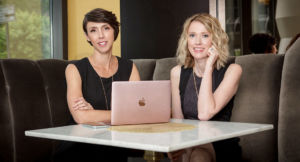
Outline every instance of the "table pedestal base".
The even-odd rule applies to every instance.
[[[159,152],[149,151],[145,151],[144,155],[144,159],[148,162],[159,162],[162,158],[163,160],[164,156],[163,153]]]

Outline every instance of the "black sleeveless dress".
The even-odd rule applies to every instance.
[[[113,76],[108,78],[104,78],[98,75],[90,63],[88,59],[89,58],[84,58],[78,61],[74,64],[77,68],[80,74],[82,82],[82,90],[83,96],[86,100],[88,102],[96,109],[99,110],[106,110],[106,103],[100,78],[101,77],[103,84],[104,85],[108,102],[108,109],[110,109],[111,93],[111,89],[112,81],[128,81],[130,77],[132,69],[133,63],[132,61],[118,57],[117,56],[118,62],[118,69],[117,71]]]
[[[182,111],[185,119],[191,119],[198,120],[198,115],[197,102],[198,100],[194,83],[194,79],[192,73],[193,72],[192,68],[184,68],[182,65],[181,69],[180,80],[179,86]],[[234,138],[215,142],[212,143],[216,153],[216,157],[217,161],[241,161],[241,149],[238,143],[240,138]],[[234,96],[225,107],[210,120],[217,121],[228,121],[230,120],[233,104]],[[212,88],[213,92],[215,91],[223,79],[225,73],[228,67],[228,64],[227,66],[218,70],[215,69],[213,72],[213,79]],[[202,79],[195,75],[196,84],[199,88],[201,83]]]
[[[55,153],[54,161],[105,161],[127,161],[127,156],[142,156],[142,152],[138,152],[133,150],[122,148],[90,144],[80,143],[75,142],[61,141]],[[82,90],[83,96],[87,102],[88,102],[92,105],[94,109],[101,110],[106,110],[106,103],[101,82],[100,77],[96,72],[92,66],[87,57],[77,61],[74,64],[77,68],[80,74],[82,82]],[[117,56],[118,62],[118,70],[112,77],[106,78],[101,77],[104,87],[107,98],[108,105],[108,109],[110,110],[111,98],[111,89],[112,81],[128,81],[130,77],[132,69],[133,63],[131,60],[124,59]],[[75,124],[77,123],[72,119],[68,124]]]
[[[130,76],[131,74],[133,63],[131,60],[129,60],[122,58],[116,56],[118,60],[118,68],[116,73],[112,76],[108,78],[105,78],[98,75],[90,63],[88,59],[89,58],[84,58],[74,63],[74,64],[77,68],[81,77],[82,83],[82,91],[84,99],[92,105],[94,109],[99,110],[106,110],[106,101],[101,82],[101,78],[102,80],[105,91],[106,97],[107,98],[108,110],[112,109],[111,108],[111,91],[112,81],[129,81]],[[69,124],[75,124],[75,122],[72,118],[72,120]]]

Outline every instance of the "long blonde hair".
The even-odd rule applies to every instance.
[[[190,25],[193,21],[197,21],[203,24],[208,32],[212,34],[212,43],[214,47],[215,47],[219,54],[219,56],[215,64],[215,68],[220,69],[220,68],[225,66],[227,59],[229,55],[228,46],[228,40],[229,40],[228,36],[224,30],[222,28],[218,20],[212,16],[208,14],[204,13],[199,13],[201,14],[196,14],[188,18],[185,22],[183,26],[183,31],[180,37],[176,54],[177,56],[177,60],[179,64],[184,65],[185,68],[189,68],[194,66],[194,59],[188,49],[187,43],[188,35],[188,30]]]

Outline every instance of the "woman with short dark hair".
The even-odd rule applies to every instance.
[[[93,54],[78,61],[73,64],[69,64],[66,69],[67,91],[67,97],[69,108],[73,118],[76,123],[99,122],[99,121],[110,122],[111,116],[110,108],[111,110],[111,86],[113,81],[135,81],[140,80],[139,73],[135,65],[132,61],[112,55],[112,47],[114,42],[117,38],[119,31],[119,23],[115,15],[111,12],[100,8],[96,8],[86,14],[83,20],[83,29],[85,33],[87,41],[89,42],[94,49]]]
[[[66,68],[65,72],[67,84],[67,100],[69,109],[73,118],[70,124],[96,122],[110,122],[111,118],[111,89],[113,81],[136,81],[140,80],[139,73],[134,63],[130,60],[129,60],[112,55],[112,49],[114,41],[117,39],[119,31],[119,23],[115,15],[111,12],[100,8],[96,8],[87,13],[84,17],[83,24],[83,28],[87,41],[93,48],[93,53],[89,56],[68,65]],[[128,150],[120,148],[105,146],[80,143],[62,142],[55,156],[55,161],[126,161]]]

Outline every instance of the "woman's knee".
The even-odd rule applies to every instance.
[[[216,160],[215,154],[213,148],[207,147],[196,147],[198,148],[193,148],[191,153],[190,156],[190,160],[188,161],[195,162],[215,162]]]

